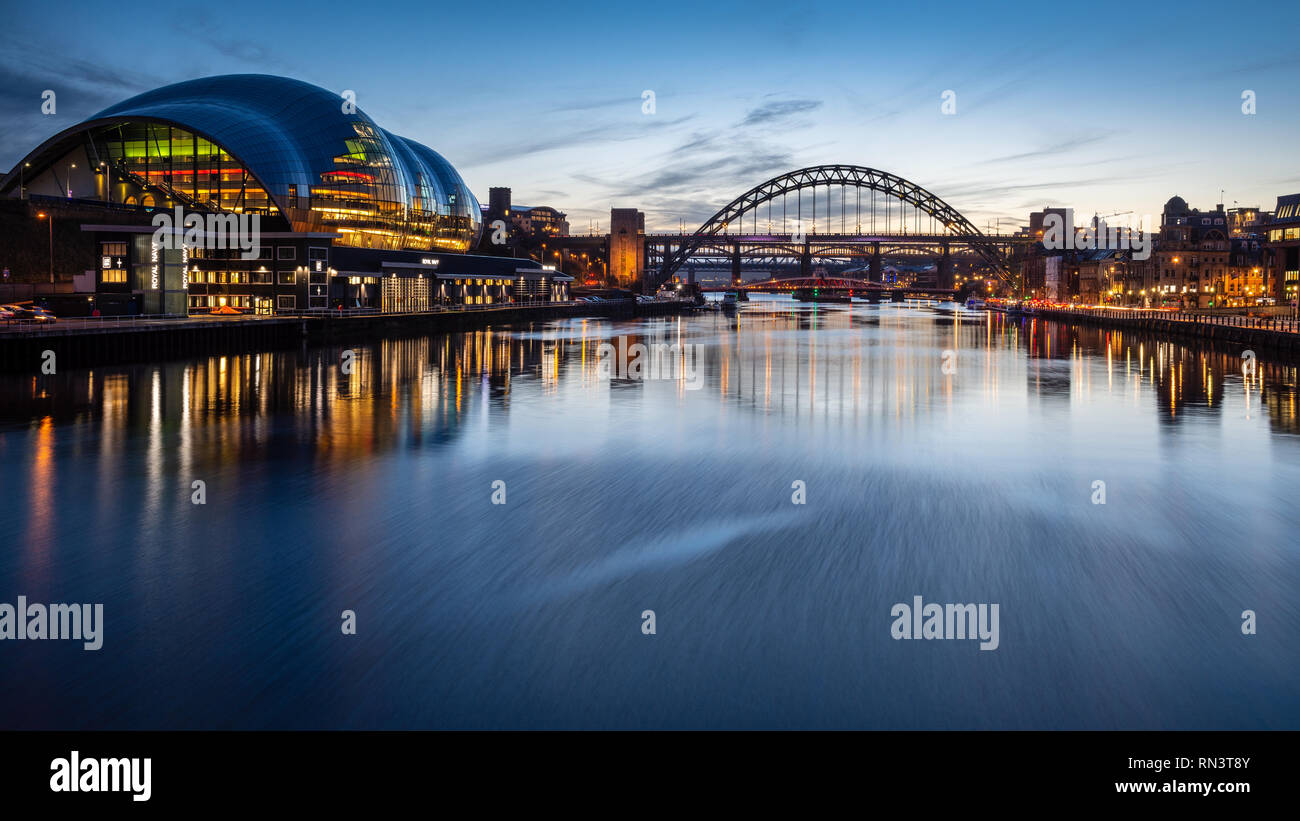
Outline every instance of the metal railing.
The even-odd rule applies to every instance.
[[[47,331],[56,331],[69,328],[139,326],[143,324],[155,324],[162,322],[184,320],[188,319],[187,315],[173,314],[141,315],[66,317],[58,318],[54,321],[42,320],[34,318],[0,317],[0,332],[8,330],[14,331],[21,330],[26,332]]]
[[[1078,315],[1099,316],[1111,319],[1154,319],[1198,325],[1216,325],[1285,333],[1300,333],[1300,320],[1282,317],[1260,317],[1240,315],[1214,315],[1194,314],[1176,311],[1141,309],[1104,309],[1090,308],[1056,307],[1050,308],[1026,308],[1027,313],[1049,312],[1070,313]]]
[[[513,310],[524,308],[551,308],[587,304],[577,301],[560,301],[510,302],[483,304],[460,304],[430,305],[419,310],[399,311],[383,311],[378,308],[326,308],[304,309],[291,311],[277,310],[273,316],[308,318],[369,316],[406,316],[422,314],[482,312]]]
[[[170,323],[191,324],[215,320],[262,320],[340,317],[398,317],[424,314],[469,313],[488,313],[530,308],[581,308],[605,305],[628,305],[685,301],[666,297],[655,297],[639,303],[633,298],[616,300],[608,299],[593,303],[578,300],[501,303],[481,305],[465,305],[459,304],[430,306],[420,311],[384,312],[377,308],[305,309],[290,311],[280,310],[270,314],[258,314],[251,311],[237,315],[212,315],[204,313],[134,315],[87,317],[62,317],[53,322],[32,318],[0,317],[0,333],[10,332],[37,335],[88,329],[153,326]]]
[[[277,310],[273,316],[307,318],[369,316],[403,316],[438,313],[460,313],[506,311],[526,308],[583,307],[597,305],[614,305],[660,303],[669,303],[688,300],[654,296],[640,301],[635,298],[615,299],[603,299],[598,302],[588,302],[578,299],[547,301],[510,302],[484,304],[459,304],[431,305],[419,310],[385,312],[377,308],[320,308],[289,311]]]

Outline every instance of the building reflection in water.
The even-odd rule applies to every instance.
[[[561,392],[577,392],[565,402],[598,408],[616,392],[639,391],[666,412],[694,401],[687,378],[642,381],[600,377],[596,366],[601,343],[701,346],[693,364],[702,370],[703,391],[730,406],[811,423],[919,419],[975,405],[997,408],[1020,392],[1029,403],[1087,404],[1102,400],[1155,410],[1163,426],[1177,426],[1189,413],[1261,415],[1273,431],[1297,434],[1297,367],[1259,353],[1254,373],[1243,374],[1240,352],[1104,329],[932,307],[862,305],[817,307],[774,301],[754,301],[736,316],[720,314],[627,321],[575,320],[518,328],[388,340],[348,347],[319,347],[85,370],[42,377],[1,376],[5,399],[0,411],[5,426],[29,429],[33,528],[41,524],[40,490],[53,480],[50,454],[62,427],[95,434],[96,471],[106,483],[122,469],[122,452],[134,437],[147,437],[144,465],[152,495],[171,474],[192,475],[247,459],[309,454],[326,462],[359,463],[381,451],[446,443],[458,437],[471,418],[490,426],[522,400],[533,412]],[[556,424],[565,424],[565,408],[554,412]]]
[[[12,549],[0,552],[0,580],[30,600],[105,602],[111,625],[104,654],[23,642],[0,692],[29,726],[137,727],[442,727],[621,726],[630,686],[645,682],[651,720],[683,715],[675,691],[655,702],[664,675],[718,695],[699,715],[755,697],[753,671],[776,651],[799,678],[774,678],[757,698],[791,712],[791,726],[898,726],[889,695],[897,680],[918,684],[918,712],[1019,726],[1027,708],[1078,727],[1295,724],[1286,671],[1296,667],[1291,637],[1261,630],[1268,654],[1236,634],[1235,613],[1253,601],[1288,602],[1293,560],[1297,369],[1259,350],[1254,373],[1242,373],[1241,351],[934,306],[806,305],[758,297],[738,312],[636,320],[579,319],[466,333],[123,366],[0,378],[0,521]],[[1020,603],[1016,642],[1030,666],[994,670],[997,685],[954,707],[951,688],[925,689],[933,664],[899,665],[865,698],[862,647],[890,639],[861,604],[910,594],[917,584]],[[601,345],[622,343],[618,371],[635,345],[700,345],[698,382],[681,373],[647,381],[600,375]],[[665,666],[642,652],[628,597],[676,614],[677,624],[711,624],[696,647]],[[1098,670],[1126,713],[1087,707]],[[338,640],[342,609],[360,613],[364,641]],[[510,508],[491,514],[488,489],[499,476],[509,480]],[[1261,680],[1277,695],[1262,708],[1233,697]],[[1111,505],[1101,512],[1088,501],[1095,478],[1111,479]],[[1179,699],[1188,689],[1221,695],[1193,715]],[[788,504],[793,480],[807,481],[810,516]],[[1079,614],[1085,631],[1056,630],[1060,612]],[[207,481],[207,507],[191,505],[192,481]],[[807,675],[828,683],[792,702]],[[550,702],[560,691],[585,694],[568,705]]]
[[[1189,412],[1219,414],[1236,407],[1247,417],[1264,412],[1274,432],[1300,433],[1296,412],[1297,367],[1259,350],[1253,373],[1243,373],[1241,351],[1108,329],[932,307],[855,306],[778,306],[742,312],[741,319],[715,318],[716,350],[704,359],[710,389],[738,404],[809,421],[889,416],[904,420],[965,404],[994,408],[1017,392],[1042,409],[1044,401],[1064,408],[1126,398],[1129,408],[1154,410],[1163,424],[1174,426]]]

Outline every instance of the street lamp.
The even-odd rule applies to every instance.
[[[38,212],[38,218],[47,220],[49,235],[49,271],[50,283],[54,285],[53,258],[52,231],[52,217],[43,212]]]
[[[20,168],[20,199],[25,199],[25,169],[30,167],[30,163],[24,162]]]

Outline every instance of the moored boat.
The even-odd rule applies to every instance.
[[[792,298],[798,301],[824,303],[851,303],[851,297],[846,294],[837,293],[823,289],[811,288],[797,288],[792,293]]]

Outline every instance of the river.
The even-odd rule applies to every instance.
[[[0,726],[14,728],[558,728],[1300,729],[1300,435],[1296,366],[1261,354],[1245,374],[1241,352],[935,305],[810,305],[759,295],[738,311],[633,320],[573,319],[449,335],[87,369],[61,361],[57,375],[0,376],[0,601],[103,603],[102,648],[32,639],[0,642]],[[897,639],[896,611],[923,602],[998,605],[996,648],[968,638]],[[657,367],[628,373],[633,358]]]

